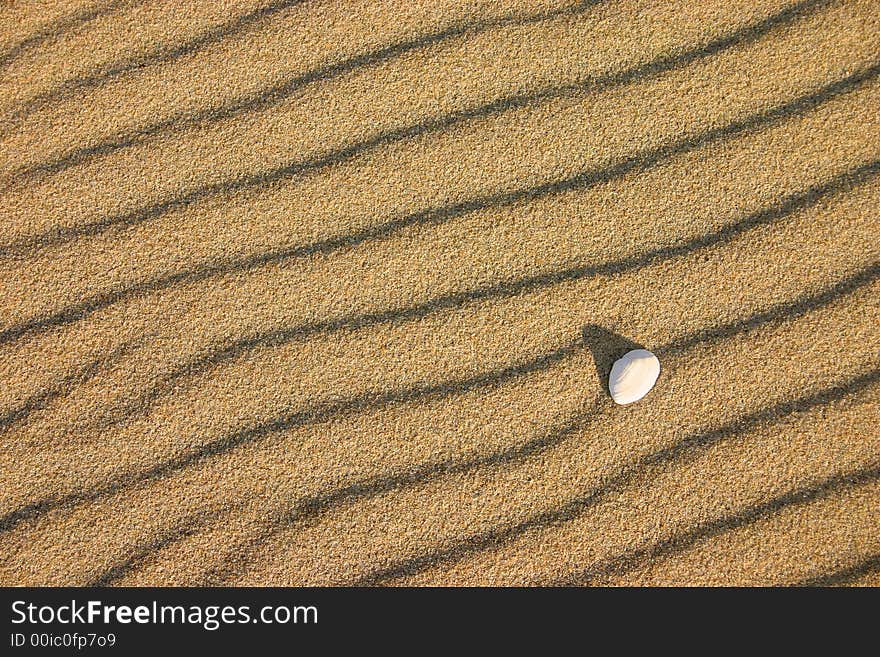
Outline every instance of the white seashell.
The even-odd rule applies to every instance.
[[[645,396],[654,386],[659,376],[660,370],[659,361],[655,355],[649,351],[642,349],[637,349],[627,353],[613,364],[609,378],[609,390],[613,399],[617,404],[624,405],[637,401]]]

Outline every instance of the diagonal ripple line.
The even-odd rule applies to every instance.
[[[150,52],[123,59],[107,64],[80,77],[71,79],[33,97],[22,104],[10,115],[9,120],[17,122],[30,113],[36,111],[50,103],[65,99],[76,93],[94,89],[125,76],[158,64],[169,63],[221,42],[225,39],[245,31],[276,14],[301,4],[309,0],[276,0],[276,1],[209,29],[191,39],[178,44],[159,46]]]
[[[531,440],[487,454],[475,454],[462,458],[428,462],[362,479],[340,487],[328,489],[302,497],[274,518],[260,534],[230,552],[220,565],[211,568],[204,580],[211,585],[219,585],[227,581],[236,573],[247,567],[256,551],[274,536],[296,524],[315,519],[341,506],[389,493],[408,489],[448,477],[483,469],[500,468],[527,460],[551,450],[573,438],[581,432],[608,407],[604,400],[594,399],[544,434]]]
[[[265,89],[215,106],[180,112],[136,129],[121,132],[91,144],[75,148],[55,158],[21,167],[10,175],[10,179],[24,181],[42,175],[51,175],[100,157],[161,137],[188,131],[193,128],[268,109],[282,103],[306,86],[331,80],[364,68],[397,58],[409,52],[430,48],[446,41],[503,27],[518,25],[523,26],[580,14],[607,0],[586,0],[571,6],[562,7],[525,16],[512,14],[493,19],[456,24],[436,32],[408,39],[334,63],[326,64],[296,75]],[[807,6],[834,0],[809,0],[800,4]]]
[[[31,503],[0,517],[0,533],[8,531],[24,520],[39,517],[54,509],[68,507],[109,496],[131,487],[161,479],[237,448],[263,439],[275,433],[298,427],[323,423],[339,418],[382,409],[389,406],[444,398],[483,389],[493,389],[507,382],[555,367],[578,352],[583,346],[582,340],[578,339],[569,344],[526,361],[519,362],[467,378],[393,389],[377,393],[367,393],[338,400],[331,400],[296,409],[225,435],[144,470],[132,470],[105,484],[93,487],[89,490]]]
[[[449,461],[427,464],[402,472],[391,472],[362,480],[340,488],[327,490],[301,499],[293,504],[291,509],[247,545],[229,555],[221,566],[213,567],[205,579],[208,584],[216,585],[228,580],[234,572],[247,564],[247,556],[272,537],[297,522],[314,519],[339,505],[382,494],[391,490],[413,487],[444,476],[467,472],[479,467],[496,467],[525,459],[548,450],[568,440],[585,426],[601,409],[598,405],[585,415],[580,415],[544,436],[526,443],[522,446],[461,462]],[[880,279],[880,263],[876,263],[818,293],[804,295],[742,320],[737,320],[721,326],[699,331],[656,348],[654,352],[661,356],[678,355],[702,343],[715,343],[773,322],[796,319],[810,311],[823,307]]]
[[[70,394],[74,388],[87,383],[118,362],[126,355],[141,345],[142,339],[124,343],[107,354],[99,357],[83,366],[77,368],[57,382],[41,391],[28,396],[25,400],[10,410],[0,413],[0,436],[16,425],[25,423],[33,413],[45,409],[53,402]]]
[[[880,369],[874,369],[844,382],[803,397],[779,403],[742,416],[716,428],[693,434],[669,447],[651,453],[634,460],[597,486],[559,507],[535,514],[519,522],[506,524],[456,540],[447,546],[401,560],[368,573],[352,584],[358,586],[374,586],[383,584],[437,567],[462,561],[472,555],[497,548],[512,541],[529,532],[573,521],[613,494],[658,468],[671,466],[681,459],[719,443],[736,438],[742,434],[767,424],[774,424],[794,414],[800,414],[843,399],[862,391],[880,382]]]
[[[838,570],[810,577],[794,585],[801,587],[827,587],[852,584],[867,576],[880,572],[880,553],[869,556],[854,564],[842,568]]]
[[[880,482],[880,465],[874,464],[854,472],[833,475],[817,483],[808,484],[760,503],[751,505],[737,512],[699,523],[658,542],[638,547],[598,562],[551,585],[557,586],[584,586],[613,577],[624,575],[637,569],[687,551],[708,540],[758,522],[794,506],[804,506],[844,490]]]
[[[534,358],[468,378],[365,395],[321,403],[303,409],[295,410],[238,430],[143,470],[131,470],[106,483],[95,486],[86,491],[75,492],[26,504],[0,517],[0,533],[13,530],[20,522],[41,517],[56,509],[67,508],[113,495],[127,489],[163,479],[175,473],[236,449],[262,440],[275,433],[302,426],[312,426],[338,418],[380,409],[393,404],[407,403],[465,393],[482,388],[492,389],[508,381],[555,366],[573,355],[584,346],[582,337],[570,344]],[[880,263],[874,263],[846,279],[815,293],[805,293],[793,301],[782,303],[752,317],[698,332],[700,342],[720,341],[751,330],[765,324],[798,317],[837,301],[876,281],[880,276]],[[674,353],[697,341],[686,336],[654,351],[659,354]]]
[[[257,188],[264,188],[299,175],[340,164],[378,147],[446,129],[462,122],[490,116],[516,108],[525,107],[557,97],[585,93],[585,88],[599,90],[662,74],[680,60],[687,64],[692,60],[686,54],[661,58],[660,64],[653,62],[619,73],[612,73],[587,83],[580,82],[535,93],[506,97],[477,108],[464,110],[418,124],[381,133],[369,139],[309,160],[300,161],[262,173],[250,174],[217,183],[208,184],[145,206],[76,226],[55,228],[36,235],[21,238],[0,246],[0,258],[20,258],[32,256],[34,251],[56,247],[99,235],[111,230],[121,230],[152,221],[202,200]],[[603,172],[611,179],[645,168],[700,147],[712,141],[759,129],[810,109],[840,94],[850,92],[878,75],[880,62],[875,62],[872,66],[784,104],[721,128],[717,128],[641,153],[599,170],[589,170],[575,176],[512,192],[500,192],[437,208],[423,210],[349,236],[354,245],[367,240],[387,236],[412,225],[440,223],[483,208],[486,204],[509,205],[545,196],[584,188],[607,181],[600,178]],[[331,238],[289,254],[294,257],[331,251],[348,246]],[[701,46],[697,51],[714,53],[718,47]],[[587,183],[592,176],[598,180]]]
[[[138,546],[126,557],[109,568],[94,576],[86,583],[81,585],[89,587],[106,587],[111,586],[121,578],[134,571],[153,554],[175,543],[194,535],[222,516],[227,509],[222,508],[217,510],[207,510],[196,513],[185,519],[169,530],[164,532],[159,536],[152,538],[144,544]]]
[[[9,177],[13,180],[27,180],[36,176],[57,173],[90,160],[164,136],[182,132],[195,127],[262,110],[280,103],[308,84],[331,79],[365,66],[376,64],[413,50],[428,47],[449,39],[508,25],[534,23],[583,12],[600,1],[594,0],[522,18],[511,16],[475,24],[464,24],[390,46],[334,64],[309,71],[265,90],[222,105],[200,110],[179,113],[135,130],[125,132],[89,145],[76,148],[56,158],[22,167]],[[402,129],[392,130],[354,146],[337,151],[338,157],[315,158],[316,169],[337,164],[382,145],[447,128],[462,122],[520,108],[531,102],[539,103],[581,91],[597,91],[653,77],[729,49],[753,42],[767,34],[819,10],[837,0],[803,0],[765,19],[736,30],[698,47],[673,55],[664,55],[646,64],[641,64],[624,71],[586,78],[576,83],[546,88],[532,93],[512,95],[469,110],[451,113],[447,117]],[[297,170],[289,165],[279,170],[286,173]],[[304,165],[297,172],[302,173],[310,169]]]
[[[157,385],[114,412],[123,418],[144,415],[155,402],[186,380],[191,380],[237,360],[258,348],[276,348],[283,345],[341,331],[357,331],[377,325],[417,321],[439,312],[454,311],[469,304],[514,297],[547,288],[597,276],[610,276],[641,269],[666,260],[684,256],[696,250],[720,246],[757,227],[778,222],[825,199],[853,189],[874,179],[880,171],[880,159],[854,168],[837,176],[790,195],[733,223],[689,241],[598,264],[562,269],[441,296],[411,306],[394,308],[274,329],[235,340],[192,359],[165,375]],[[876,273],[873,268],[863,272],[866,280],[871,280]]]
[[[539,186],[485,196],[431,210],[425,210],[357,231],[346,233],[302,246],[260,253],[240,258],[221,259],[196,267],[118,287],[70,305],[50,315],[32,318],[0,330],[0,345],[17,341],[25,337],[78,322],[97,312],[122,301],[138,298],[180,285],[191,284],[233,273],[251,271],[267,266],[319,255],[324,256],[354,248],[368,242],[387,239],[411,227],[422,225],[437,225],[467,214],[492,207],[507,207],[546,196],[574,191],[583,191],[626,175],[645,171],[676,156],[696,149],[715,140],[728,138],[749,130],[756,129],[813,107],[855,87],[880,73],[879,65],[827,86],[817,92],[720,128],[716,128],[631,157],[617,164],[590,170],[571,178]],[[835,193],[837,186],[857,185],[877,174],[878,160],[856,168],[842,179],[829,181],[827,193]],[[813,197],[823,193],[822,188],[806,191],[803,199],[788,199],[789,204],[806,203]],[[569,270],[567,275],[579,279],[581,268]]]
[[[4,71],[17,59],[26,53],[54,40],[58,39],[100,18],[117,12],[123,9],[142,4],[145,0],[116,0],[84,8],[73,14],[59,18],[40,28],[4,52],[0,53],[0,72]]]

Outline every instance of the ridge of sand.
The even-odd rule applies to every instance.
[[[880,15],[873,0],[609,0],[592,2],[421,0],[195,2],[183,13],[175,3],[77,1],[8,4],[0,19],[0,584],[787,585],[880,585],[880,113]],[[614,356],[635,345],[657,352],[663,368],[656,388],[637,405],[615,407],[603,387]]]

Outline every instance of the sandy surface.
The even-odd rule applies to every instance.
[[[6,2],[0,13],[0,584],[652,584],[880,584],[880,13],[874,0],[609,0],[575,4],[537,0],[229,1],[195,3],[95,2]],[[657,352],[663,369],[656,388],[637,405],[615,407],[603,387],[612,360],[634,344]]]

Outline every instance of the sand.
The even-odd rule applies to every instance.
[[[436,0],[224,2],[94,2],[4,3],[0,23],[0,585],[68,585],[880,585],[880,60],[880,14],[873,0],[819,1],[613,0],[589,2]],[[654,391],[630,407],[613,405],[605,387],[613,358],[636,346],[656,352],[663,368]]]

